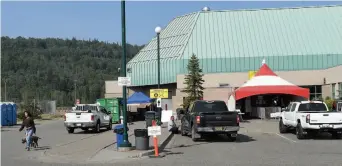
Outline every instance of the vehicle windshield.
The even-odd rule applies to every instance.
[[[224,102],[218,101],[209,102],[205,101],[199,101],[201,102],[196,102],[195,105],[194,112],[221,112],[228,111],[227,105]]]
[[[95,111],[97,107],[95,106],[87,105],[83,105],[81,106],[76,106],[75,111],[89,111],[87,110]]]
[[[306,103],[304,104],[300,104],[299,108],[298,109],[299,112],[311,111],[320,112],[324,112],[328,111],[326,106],[324,105],[326,104],[320,103]]]

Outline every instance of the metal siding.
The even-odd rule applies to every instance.
[[[187,73],[187,64],[189,59],[194,52],[200,60],[200,65],[205,73],[228,72],[245,72],[249,70],[256,70],[260,67],[262,59],[266,58],[266,62],[272,68],[277,71],[306,70],[311,70],[327,68],[342,64],[342,6],[336,6],[332,7],[323,7],[276,9],[252,10],[228,11],[214,11],[194,13],[174,19],[161,33],[161,55],[163,67],[162,83],[171,83],[176,81],[176,74],[182,74]],[[156,37],[130,62],[141,61],[145,61],[147,64],[141,67],[150,67],[153,69],[146,71],[137,69],[133,69],[132,76],[140,78],[132,79],[134,85],[141,85],[156,84],[157,80],[156,76],[141,77],[145,74],[136,74],[143,72],[156,72]],[[140,81],[148,78],[148,81]]]

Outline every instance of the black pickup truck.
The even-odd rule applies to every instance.
[[[228,111],[227,104],[223,101],[217,100],[213,101],[201,100],[197,100],[190,104],[188,108],[179,112],[184,115],[181,120],[181,133],[183,136],[187,135],[191,135],[193,141],[197,141],[197,140],[202,138],[203,135],[214,133],[219,134],[227,134],[231,141],[236,141],[237,133],[240,129],[239,125],[240,121],[239,117],[238,112]]]

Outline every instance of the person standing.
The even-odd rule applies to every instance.
[[[25,111],[24,114],[25,116],[21,126],[19,130],[20,133],[25,127],[26,129],[26,133],[25,131],[26,139],[26,147],[27,151],[30,151],[30,147],[32,139],[31,139],[33,134],[37,132],[36,131],[34,120],[30,113],[31,112]]]

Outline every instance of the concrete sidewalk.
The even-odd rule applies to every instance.
[[[129,152],[116,152],[116,139],[115,134],[112,130],[108,131],[75,142],[74,143],[56,147],[52,147],[52,149],[44,152],[44,153],[41,157],[42,161],[48,162],[71,163],[75,163],[104,162],[110,162],[114,160],[122,159],[126,159],[130,157],[137,157],[141,156],[145,151],[139,151],[133,150]],[[145,121],[140,121],[128,126],[129,132],[128,130],[129,140],[134,147],[135,138],[134,140],[134,129],[143,128],[145,127]],[[167,128],[162,128],[162,136],[159,136],[159,143],[162,143],[171,133],[167,131]]]
[[[117,144],[114,144],[102,150],[95,156],[91,159],[90,158],[89,162],[94,162],[99,163],[97,162],[107,163],[111,163],[124,160],[129,158],[133,159],[134,158],[138,158],[145,157],[150,155],[154,155],[154,150],[153,137],[150,137],[150,141],[149,146],[150,144],[150,148],[149,150],[133,150],[129,152],[118,152],[117,149]],[[160,152],[164,149],[166,145],[171,139],[173,135],[172,133],[168,131],[167,124],[168,123],[164,123],[162,126],[162,132],[161,130],[162,135],[158,136],[158,148]],[[133,149],[135,148],[135,140],[134,135],[130,137],[129,136],[129,141],[132,143]]]

